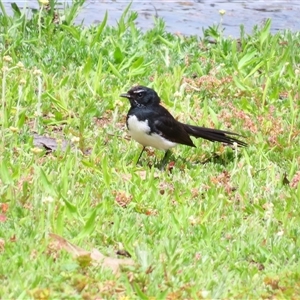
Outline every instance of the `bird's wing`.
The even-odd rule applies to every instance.
[[[155,127],[156,131],[159,131],[161,136],[173,142],[190,146],[195,147],[189,135],[185,130],[183,126],[170,115],[166,116],[165,114],[164,116],[158,115],[154,122],[153,126]]]

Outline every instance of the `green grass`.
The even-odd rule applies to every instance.
[[[287,31],[270,35],[270,20],[263,27],[255,28],[249,37],[241,30],[240,40],[225,38],[219,28],[204,29],[203,38],[178,36],[167,33],[160,19],[150,31],[142,32],[133,24],[138,14],[126,10],[115,28],[106,26],[106,16],[100,25],[88,28],[73,25],[73,20],[82,3],[75,3],[54,19],[55,3],[51,1],[48,12],[43,6],[29,18],[14,5],[14,16],[8,17],[1,2],[0,31],[1,72],[0,165],[0,295],[1,299],[229,299],[297,299],[300,295],[300,201],[300,140],[299,136],[300,122],[300,34]],[[125,119],[129,104],[118,95],[137,83],[149,86],[156,90],[169,110],[183,122],[235,131],[245,136],[250,147],[237,150],[195,139],[196,149],[178,145],[171,158],[175,168],[161,172],[153,166],[163,157],[162,151],[149,151],[143,154],[140,165],[134,165],[142,147],[126,137]],[[115,257],[118,250],[125,250],[131,254],[135,266],[124,266],[117,275],[98,265],[81,262],[66,251],[56,248],[49,236],[50,232],[60,235],[73,244],[90,251],[95,248],[106,256]],[[33,132],[72,143],[72,147],[47,154],[34,146]]]

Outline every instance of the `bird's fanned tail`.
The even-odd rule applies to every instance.
[[[238,137],[242,135],[228,131],[226,131],[215,129],[202,127],[190,125],[182,123],[181,123],[184,127],[187,133],[192,136],[197,138],[201,138],[214,142],[220,142],[225,143],[230,145],[234,145],[235,142],[238,146],[243,147],[247,146],[247,143],[244,142],[233,136],[237,136]]]

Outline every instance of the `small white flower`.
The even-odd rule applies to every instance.
[[[34,116],[37,117],[41,117],[42,115],[42,114],[36,111],[35,113],[34,111]]]
[[[181,97],[181,93],[178,91],[177,90],[174,94],[174,97]]]
[[[195,216],[191,216],[188,218],[191,225],[193,226],[197,224],[197,218],[196,220]]]
[[[9,129],[13,132],[17,132],[20,130],[16,127],[10,126]]]
[[[48,5],[49,3],[49,1],[47,0],[38,0],[41,5]]]
[[[12,58],[9,56],[4,56],[3,59],[3,61],[8,62],[12,62]]]
[[[44,150],[43,149],[36,147],[35,147],[31,149],[31,152],[35,154],[39,154],[40,153]]]
[[[35,68],[33,71],[33,75],[39,76],[43,74],[42,73],[41,70]]]
[[[79,137],[73,136],[71,140],[73,144],[74,143],[76,143],[74,144],[79,143],[80,139]]]
[[[9,69],[7,66],[3,66],[2,69],[1,69],[3,73],[7,72]]]
[[[23,69],[24,68],[24,64],[23,63],[19,61],[16,66],[19,68]]]
[[[52,203],[54,201],[53,197],[49,196],[45,197],[42,199],[43,204],[44,203]]]
[[[283,236],[284,234],[284,230],[280,230],[282,231],[277,232],[277,236]]]
[[[25,79],[21,79],[19,82],[20,85],[25,85],[26,84],[26,80]]]

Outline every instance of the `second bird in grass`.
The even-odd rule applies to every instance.
[[[227,131],[190,125],[179,122],[171,115],[167,109],[160,105],[161,100],[156,92],[150,88],[142,86],[135,86],[126,93],[120,95],[120,97],[128,98],[131,106],[128,112],[126,121],[130,136],[139,143],[143,145],[143,149],[137,161],[138,162],[143,152],[147,146],[153,147],[162,150],[166,150],[165,159],[167,156],[168,150],[174,147],[178,144],[182,144],[194,147],[196,147],[190,137],[202,138],[214,142],[220,142],[231,145],[237,144],[237,146],[246,146],[246,143],[236,138],[239,134]]]

